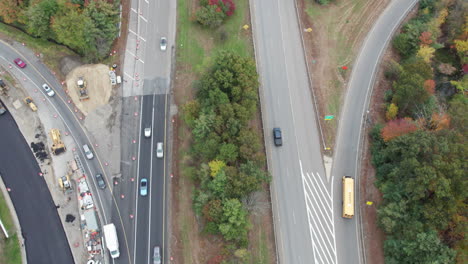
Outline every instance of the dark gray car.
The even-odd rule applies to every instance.
[[[105,189],[106,187],[106,183],[103,176],[101,174],[97,174],[96,176],[95,174],[95,178],[97,182],[98,187],[101,189]]]
[[[274,142],[275,146],[282,146],[282,136],[281,129],[279,128],[273,128],[273,134]]]

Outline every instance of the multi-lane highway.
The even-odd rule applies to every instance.
[[[167,212],[166,201],[169,175],[167,166],[170,162],[170,153],[165,150],[170,149],[166,136],[169,128],[168,118],[169,114],[171,70],[174,53],[176,2],[165,0],[148,1],[144,0],[132,0],[131,5],[130,19],[125,60],[123,67],[123,76],[126,81],[123,86],[123,110],[121,134],[122,156],[124,160],[121,165],[123,178],[128,183],[129,179],[133,179],[134,183],[130,189],[126,183],[119,187],[119,192],[128,197],[118,202],[119,208],[134,217],[124,219],[124,223],[131,246],[131,263],[152,263],[153,247],[160,246],[163,263],[167,262]],[[149,184],[148,195],[144,197],[140,195],[138,186],[142,178],[146,178]],[[155,152],[157,142],[163,142],[164,148],[164,158],[158,159]],[[168,45],[166,50],[161,50],[160,41],[162,37],[167,38]],[[143,130],[147,127],[152,127],[152,134],[150,138],[145,138]],[[115,263],[127,263],[125,259],[118,258]],[[136,162],[128,162],[131,156],[136,157]],[[136,138],[136,144],[129,143]],[[134,113],[138,113],[138,118],[134,118]]]
[[[255,49],[258,68],[261,78],[261,91],[262,109],[268,165],[273,177],[271,188],[277,248],[280,263],[362,263],[362,251],[359,226],[360,214],[358,209],[353,220],[344,220],[341,216],[341,177],[346,174],[355,177],[359,187],[358,163],[359,137],[364,110],[367,104],[374,73],[382,51],[385,47],[393,31],[411,8],[417,1],[395,0],[385,12],[369,35],[356,63],[343,110],[340,124],[338,144],[331,175],[325,175],[319,140],[320,136],[316,123],[316,116],[309,84],[296,9],[294,0],[281,1],[253,0],[251,4]],[[273,127],[280,127],[283,131],[283,147],[274,147],[271,136]],[[358,188],[355,197],[360,198]],[[359,209],[359,199],[355,207]]]

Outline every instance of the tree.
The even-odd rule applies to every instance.
[[[455,43],[455,47],[459,56],[462,61],[462,63],[467,63],[468,61],[468,40],[455,40],[454,43]]]
[[[223,211],[222,222],[219,226],[219,229],[224,238],[229,241],[235,241],[241,243],[245,243],[247,240],[247,233],[250,226],[247,216],[247,212],[242,205],[238,199],[230,199],[223,201]]]
[[[27,24],[27,29],[28,33],[36,37],[40,37],[46,39],[53,38],[53,33],[50,28],[51,18],[55,15],[59,8],[59,6],[56,0],[45,0],[36,4],[30,5],[26,12],[26,16],[28,17]]]
[[[207,221],[213,222],[219,224],[221,221],[223,216],[223,212],[222,201],[218,199],[214,199],[216,200],[212,200],[207,203],[206,204],[203,209],[203,215]]]
[[[52,19],[52,23],[51,27],[57,37],[57,41],[67,46],[81,55],[84,55],[91,50],[95,48],[91,36],[88,34],[93,28],[92,20],[87,16],[80,12],[76,6],[71,4],[66,4],[61,6],[58,12]]]
[[[468,98],[465,96],[461,94],[457,94],[450,100],[449,105],[449,112],[451,119],[451,127],[459,131],[463,135],[468,135],[468,115],[466,114],[468,111]]]
[[[396,115],[397,117],[398,112],[398,108],[395,104],[391,103],[393,104],[390,104],[387,108],[386,116],[387,120],[391,120],[395,119]]]
[[[223,170],[226,165],[224,161],[218,160],[212,160],[214,161],[210,161],[208,164],[210,168],[210,174],[213,178],[214,177],[222,170]]]
[[[423,59],[426,63],[430,63],[430,62],[434,55],[435,49],[431,47],[427,46],[421,46],[418,51],[417,55]]]
[[[457,69],[450,64],[446,63],[440,63],[438,67],[439,72],[440,72],[446,75],[450,75],[449,76],[455,73],[456,70]]]
[[[453,81],[455,80],[450,81],[450,85],[451,83],[456,88],[459,93],[464,94],[467,90],[468,92],[468,75],[464,75],[464,77],[459,81]]]
[[[433,113],[431,120],[430,119],[431,127],[432,129],[437,131],[440,130],[444,129],[448,129],[450,125],[450,118],[447,114],[443,113]]]
[[[238,173],[233,174],[228,177],[229,185],[228,191],[230,197],[243,198],[254,191],[257,191],[260,187],[262,183],[267,182],[269,178],[268,174],[259,167],[249,160],[248,162],[240,165]]]
[[[427,80],[425,81],[424,82],[424,88],[429,94],[433,95],[435,92],[435,85],[436,85],[434,80]]]
[[[382,130],[382,138],[386,141],[392,140],[393,138],[406,134],[416,131],[418,128],[411,119],[412,118],[403,118],[405,119],[401,119],[393,120],[389,121]]]
[[[219,151],[217,158],[224,161],[227,163],[233,163],[237,160],[238,156],[239,155],[237,146],[233,144],[229,143],[223,143],[220,148]]]
[[[432,44],[433,40],[432,41],[431,33],[427,31],[423,32],[422,32],[419,38],[419,41],[420,39],[422,45],[428,45]]]
[[[25,7],[25,3],[21,0],[0,0],[0,16],[5,23],[10,24],[14,23],[15,22],[20,18],[21,12]]]
[[[424,88],[423,84],[424,80],[421,76],[417,75],[409,74],[405,72],[400,78],[394,85],[395,93],[391,102],[397,105],[401,115],[415,115],[421,107],[429,98],[429,94]]]
[[[118,35],[119,28],[117,26],[119,19],[119,11],[112,4],[102,0],[96,0],[90,2],[86,7],[83,14],[90,18],[92,22],[92,27],[87,30],[94,47],[90,51],[85,54],[87,58],[93,61],[101,59],[107,55],[114,40]]]
[[[453,263],[455,258],[455,251],[449,248],[445,245],[441,243],[435,230],[430,230],[430,231],[417,234],[415,238],[402,239],[398,239],[391,237],[385,241],[384,245],[385,257],[385,263],[394,264],[424,264],[428,263],[439,264]]]
[[[226,15],[214,5],[207,5],[209,6],[204,6],[198,9],[195,15],[197,20],[200,24],[211,28],[215,28],[221,25]]]

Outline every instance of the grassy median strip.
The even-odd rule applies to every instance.
[[[0,263],[11,264],[18,264],[22,263],[20,245],[14,226],[12,218],[4,196],[1,192],[0,195],[0,219],[8,232],[9,236],[8,240],[4,235],[2,230],[1,232],[0,249]]]

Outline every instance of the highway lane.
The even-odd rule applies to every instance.
[[[54,203],[43,177],[39,177],[40,168],[36,160],[22,134],[10,113],[6,113],[0,117],[0,174],[6,186],[12,190],[9,193],[15,208],[21,226],[22,235],[25,241],[27,260],[30,263],[55,263],[59,264],[68,263],[74,263],[73,257],[70,249],[68,245],[66,236]],[[20,239],[21,234],[17,234]]]
[[[13,64],[10,70],[19,80],[24,78],[35,86],[37,93],[30,89],[28,91],[31,96],[37,100],[38,93],[42,95],[54,110],[56,114],[64,123],[77,146],[76,150],[86,171],[87,175],[92,176],[98,173],[102,173],[106,178],[107,182],[111,183],[112,181],[102,164],[98,152],[94,149],[94,145],[80,119],[80,113],[74,113],[72,105],[68,104],[66,93],[57,79],[42,63],[35,55],[25,47],[17,45],[13,47],[4,42],[0,41],[0,47],[2,64],[7,63],[12,63],[14,58],[20,57],[28,64],[26,68],[22,69]],[[112,197],[112,185],[108,184],[108,188],[104,190],[97,189],[94,177],[88,177],[92,182],[91,186],[97,206],[99,216],[102,224],[112,222],[116,225],[117,229],[122,231],[120,239],[121,250],[123,257],[128,256],[129,249],[123,226],[120,211],[116,204],[117,197]],[[92,160],[87,160],[84,155],[82,147],[83,144],[88,144],[96,157]],[[47,97],[41,87],[42,83],[48,83],[50,87],[54,89],[57,94],[53,97]]]
[[[359,200],[359,190],[360,152],[363,124],[366,115],[375,74],[382,54],[395,30],[418,1],[414,0],[393,0],[377,21],[369,33],[353,66],[353,70],[348,87],[344,105],[341,114],[332,173],[335,179],[333,184],[335,192],[335,223],[338,236],[337,247],[339,254],[338,263],[362,263],[365,248],[361,245],[360,224],[361,218],[360,207],[365,206],[363,201]],[[355,177],[356,193],[356,216],[350,220],[341,218],[341,178],[344,174]]]
[[[271,187],[277,247],[280,263],[336,263],[335,236],[331,191],[331,185],[326,177],[322,161],[321,150],[312,100],[301,41],[300,30],[298,26],[295,2],[291,0],[287,1],[254,0],[251,7],[255,48],[258,68],[261,82],[261,97],[266,149],[269,169],[273,176]],[[273,147],[272,138],[272,127],[282,127],[284,142],[282,147]]]

